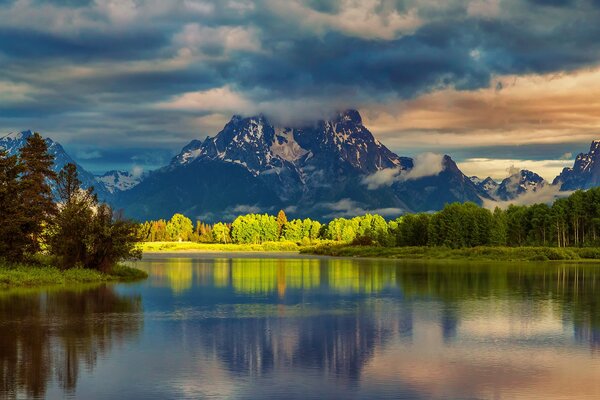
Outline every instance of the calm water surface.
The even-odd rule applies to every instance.
[[[0,398],[162,399],[177,398],[299,398],[372,399],[376,398],[497,399],[600,398],[600,265],[431,263],[334,259],[170,257],[154,256],[136,264],[150,273],[150,279],[139,283],[74,288],[70,290],[17,290],[0,292]]]

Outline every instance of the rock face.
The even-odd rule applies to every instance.
[[[512,200],[526,193],[538,191],[548,183],[539,175],[529,170],[521,170],[502,180],[495,193],[495,198],[502,201]]]
[[[252,211],[275,212],[280,208],[286,209],[291,216],[314,217],[324,219],[370,211],[392,216],[408,211],[425,211],[439,209],[449,201],[473,201],[478,203],[489,196],[461,172],[449,156],[445,156],[439,171],[413,179],[395,179],[373,188],[365,184],[365,178],[384,171],[404,177],[415,167],[412,158],[398,156],[376,140],[363,124],[360,114],[354,110],[346,110],[328,120],[317,121],[302,127],[276,127],[264,116],[245,117],[234,116],[216,136],[203,141],[195,140],[183,148],[181,153],[172,159],[171,164],[152,173],[138,185],[116,196],[117,206],[125,209],[128,215],[141,219],[170,217],[174,212],[180,212],[209,221],[230,219],[241,213]]]
[[[482,179],[475,176],[469,178],[478,188],[486,193],[491,199],[498,201],[504,201],[513,200],[526,193],[536,192],[548,184],[541,176],[531,171],[522,169],[514,171],[510,176],[504,179],[499,183],[489,177]]]
[[[110,193],[101,182],[97,181],[94,175],[86,170],[74,161],[59,143],[49,138],[45,138],[48,148],[48,152],[54,156],[54,165],[53,169],[57,174],[67,163],[72,163],[76,165],[78,174],[84,188],[93,187],[101,200],[106,200],[110,199]],[[17,133],[12,133],[0,138],[0,147],[7,151],[8,155],[18,155],[21,149],[25,144],[28,138],[33,135],[32,131],[28,130]]]
[[[560,175],[555,178],[552,184],[560,185],[560,190],[567,191],[582,189],[588,189],[594,187],[600,186],[600,140],[596,140],[591,143],[589,152],[577,154],[573,167],[569,168],[564,168]]]
[[[483,179],[476,176],[471,176],[469,178],[477,188],[483,191],[489,195],[489,196],[494,197],[498,188],[499,183],[494,180],[490,177]]]
[[[95,176],[95,179],[103,185],[109,193],[113,194],[116,192],[120,192],[130,190],[142,181],[145,175],[134,175],[130,172],[124,171],[111,170],[102,175]]]

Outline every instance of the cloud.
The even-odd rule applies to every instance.
[[[97,159],[102,157],[102,155],[100,151],[96,150],[91,150],[87,151],[83,150],[79,150],[76,154],[77,159],[88,160]]]
[[[218,88],[214,88],[204,91],[190,92],[180,95],[175,96],[170,100],[166,102],[157,103],[158,108],[192,111],[203,112],[238,113],[248,110],[252,107],[252,103],[239,93],[237,93],[227,86]]]
[[[236,205],[232,210],[233,213],[241,214],[260,213],[262,209],[260,207],[251,205]]]
[[[263,112],[274,120],[293,121],[321,118],[334,110],[353,107],[364,111],[366,123],[388,147],[442,149],[514,143],[520,144],[586,142],[599,132],[597,116],[600,111],[593,95],[600,89],[600,25],[600,7],[589,1],[578,1],[568,8],[565,2],[502,0],[437,1],[429,0],[384,1],[378,0],[288,0],[225,1],[203,0],[132,0],[62,1],[17,0],[0,2],[0,31],[2,75],[0,90],[0,132],[35,126],[74,147],[101,140],[103,153],[114,147],[177,149],[191,139],[215,134],[215,120],[226,120],[233,113]]]
[[[396,182],[414,180],[425,177],[438,175],[444,169],[443,162],[444,156],[436,153],[424,153],[416,156],[413,160],[413,168],[405,172],[399,168],[389,168],[378,171],[373,174],[363,178],[362,183],[367,185],[368,189],[373,190],[383,186],[389,186]]]
[[[491,18],[496,17],[500,15],[500,0],[475,0],[468,3],[467,12],[468,16],[487,18]]]
[[[403,12],[394,7],[393,3],[377,0],[340,0],[335,8],[336,12],[323,12],[310,7],[310,3],[304,1],[292,0],[285,2],[277,0],[271,0],[267,2],[278,18],[295,23],[299,23],[301,29],[323,35],[330,31],[336,31],[351,36],[369,39],[394,39],[413,32],[424,23],[419,17],[416,8],[411,8]]]
[[[550,181],[561,172],[563,168],[572,166],[572,160],[538,160],[516,159],[509,159],[499,158],[495,159],[489,158],[470,158],[457,163],[460,169],[468,176],[475,175],[481,177],[491,177],[495,179],[506,178],[507,168],[514,167],[518,170],[525,169],[532,171]]]
[[[600,104],[596,101],[594,93],[600,91],[600,68],[580,70],[572,73],[557,73],[496,76],[487,87],[469,91],[462,91],[454,89],[444,89],[424,94],[409,100],[398,101],[383,105],[366,106],[364,114],[365,123],[382,139],[393,146],[437,147],[441,144],[447,147],[460,147],[496,146],[500,144],[535,144],[589,142],[598,137],[600,130],[597,116],[600,112]],[[503,88],[500,92],[494,89],[499,82]]]
[[[325,216],[325,218],[330,218],[353,217],[360,215],[371,214],[377,214],[386,217],[394,217],[402,214],[406,211],[396,207],[392,207],[372,209],[365,209],[363,205],[351,199],[346,198],[335,202],[330,202],[322,203],[316,206],[333,211]]]
[[[555,201],[556,199],[566,197],[573,193],[568,191],[560,191],[560,186],[547,184],[547,185],[542,186],[535,191],[528,191],[524,193],[512,200],[504,201],[498,201],[483,199],[483,207],[490,209],[498,208],[505,209],[510,205],[528,205],[544,203],[545,204],[549,204]]]
[[[135,165],[131,170],[131,174],[134,178],[138,178],[144,175],[144,168],[141,166],[139,166]]]
[[[370,175],[363,178],[362,183],[367,185],[369,190],[373,190],[383,186],[389,186],[398,181],[399,181],[402,170],[399,168],[385,168],[387,169],[380,170]]]
[[[562,160],[571,160],[573,157],[573,153],[571,152],[566,152],[559,158]]]

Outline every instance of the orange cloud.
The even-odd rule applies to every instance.
[[[467,146],[471,147],[504,144],[556,143],[591,140],[600,136],[600,69],[590,69],[568,74],[531,75],[519,76],[502,76],[494,79],[489,88],[472,91],[462,91],[447,89],[426,94],[411,100],[397,102],[384,106],[371,106],[364,110],[366,124],[383,141],[393,147],[444,145],[460,147]]]

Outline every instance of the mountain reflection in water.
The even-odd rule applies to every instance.
[[[352,398],[540,398],[557,397],[598,398],[600,386],[596,378],[600,372],[600,267],[589,264],[479,264],[459,262],[408,262],[340,259],[216,258],[159,257],[138,262],[138,266],[150,272],[147,282],[66,292],[60,291],[31,294],[4,294],[0,299],[2,318],[1,333],[2,393],[27,393],[31,398],[49,393],[56,398],[66,393],[79,398]]]

